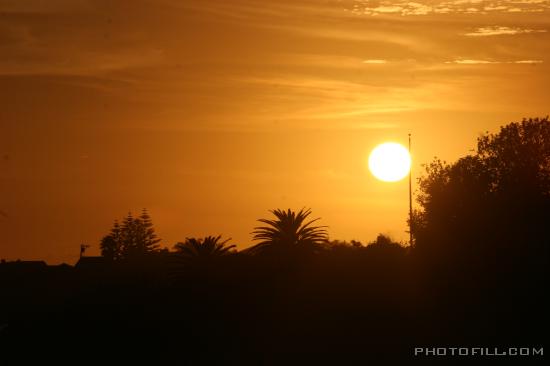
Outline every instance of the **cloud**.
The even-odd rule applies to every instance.
[[[379,6],[371,9],[374,14],[381,13],[401,13],[406,9],[400,6]]]
[[[464,36],[477,37],[491,36],[506,35],[527,34],[530,33],[544,33],[548,31],[541,29],[537,29],[515,28],[503,26],[488,26],[486,27],[480,27],[471,32],[465,33]]]
[[[509,0],[401,1],[355,1],[357,11],[370,9],[380,15],[367,21],[356,21],[358,16],[342,9],[354,1],[276,0],[259,3],[252,0],[196,0],[120,1],[114,6],[99,0],[75,1],[79,6],[74,13],[92,3],[91,10],[76,14],[61,13],[63,4],[69,4],[69,0],[51,0],[58,12],[36,15],[47,8],[40,0],[12,0],[9,8],[0,0],[0,9],[12,11],[0,20],[0,74],[18,77],[46,77],[55,82],[86,84],[107,95],[138,102],[151,109],[157,124],[184,124],[190,127],[247,125],[298,124],[295,120],[310,121],[308,125],[338,121],[356,126],[366,118],[376,119],[379,115],[432,108],[434,97],[441,94],[440,88],[455,88],[456,75],[487,74],[483,65],[510,63],[510,67],[522,71],[544,71],[543,67],[531,68],[520,66],[541,64],[548,47],[544,36],[525,37],[520,44],[512,44],[514,37],[504,37],[481,48],[470,37],[517,33],[532,33],[544,24],[534,13],[513,28],[493,24],[512,24],[507,9],[514,7],[539,7],[550,4],[550,0],[517,0],[514,6]],[[487,12],[482,7],[488,4],[499,9],[490,26],[480,26],[480,18],[462,16],[467,11]],[[502,72],[501,68],[494,67],[495,73]],[[445,89],[446,95],[455,95]]]
[[[514,0],[510,2],[512,2],[518,4],[548,4],[548,0]]]
[[[92,0],[49,0],[45,1],[27,0],[0,0],[0,12],[6,13],[25,14],[41,14],[64,13],[70,13],[88,11],[93,8]]]
[[[148,18],[139,20],[129,19],[123,13],[125,8],[108,11],[103,8],[95,8],[89,4],[98,5],[98,1],[63,1],[59,0],[47,1],[8,1],[0,0],[0,45],[0,75],[90,76],[97,77],[119,71],[126,71],[161,65],[165,58],[164,49],[150,32],[143,31],[139,26],[147,24]]]
[[[544,62],[541,60],[527,60],[505,61],[484,60],[478,59],[458,59],[451,61],[447,61],[444,63],[449,64],[475,65],[496,64],[540,64]]]
[[[432,14],[475,14],[527,12],[542,12],[550,9],[550,0],[493,0],[486,6],[487,1],[481,0],[437,0],[433,1],[421,0],[414,1],[384,0],[379,1],[361,0],[353,0],[347,10],[357,15],[369,15],[373,16],[382,15],[417,16]]]
[[[94,76],[106,76],[112,72],[136,69],[153,65],[158,65],[162,64],[164,57],[162,50],[151,48],[122,49],[110,52],[103,52],[100,50],[83,50],[79,53],[74,53],[70,58],[60,52],[52,55],[51,50],[47,50],[37,46],[32,52],[34,56],[27,60],[8,59],[0,60],[0,75],[39,75]]]
[[[383,59],[371,59],[367,60],[364,60],[363,63],[368,64],[384,64],[388,63],[388,61]]]
[[[447,61],[445,63],[464,64],[470,65],[477,64],[497,64],[500,62],[485,60],[465,59],[457,59],[459,60]]]

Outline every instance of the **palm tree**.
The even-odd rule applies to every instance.
[[[250,249],[254,251],[270,248],[291,248],[295,247],[302,248],[314,248],[321,244],[326,243],[328,239],[326,226],[312,226],[313,223],[321,218],[317,218],[306,222],[306,220],[311,213],[311,209],[303,209],[297,213],[289,209],[286,211],[278,209],[269,211],[276,216],[276,220],[262,219],[257,220],[270,226],[257,226],[253,232],[253,240],[260,240],[262,241]]]
[[[225,256],[234,253],[234,249],[237,245],[226,245],[232,239],[230,238],[220,242],[221,234],[216,237],[212,236],[208,236],[203,239],[201,238],[186,238],[185,242],[179,242],[174,245],[174,248],[177,253],[183,257],[188,259],[197,258],[209,258]]]

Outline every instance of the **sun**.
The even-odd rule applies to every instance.
[[[368,164],[370,172],[379,180],[387,182],[395,182],[403,179],[409,174],[411,166],[411,157],[409,151],[401,144],[392,142],[388,142],[376,146],[369,155]]]

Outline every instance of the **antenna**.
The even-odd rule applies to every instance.
[[[410,239],[409,244],[412,248],[413,244],[413,222],[412,189],[412,156],[411,159],[411,165],[409,173],[409,229]],[[411,135],[409,132],[408,136],[409,140],[409,155],[411,155]]]

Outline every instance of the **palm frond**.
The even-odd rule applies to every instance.
[[[311,213],[311,209],[302,208],[299,212],[295,212],[290,209],[286,210],[277,209],[269,211],[277,218],[275,220],[271,219],[258,219],[258,221],[269,226],[259,226],[254,228],[253,233],[253,240],[261,241],[251,249],[252,251],[261,250],[269,247],[278,246],[286,246],[290,247],[294,246],[315,245],[322,244],[328,240],[327,226],[312,226],[321,218],[317,218],[306,222],[307,218]]]
[[[183,257],[188,258],[203,258],[224,256],[233,253],[237,245],[227,245],[231,238],[221,241],[221,234],[216,237],[212,236],[208,236],[204,238],[188,238],[183,242],[178,242],[174,247],[176,252]]]

